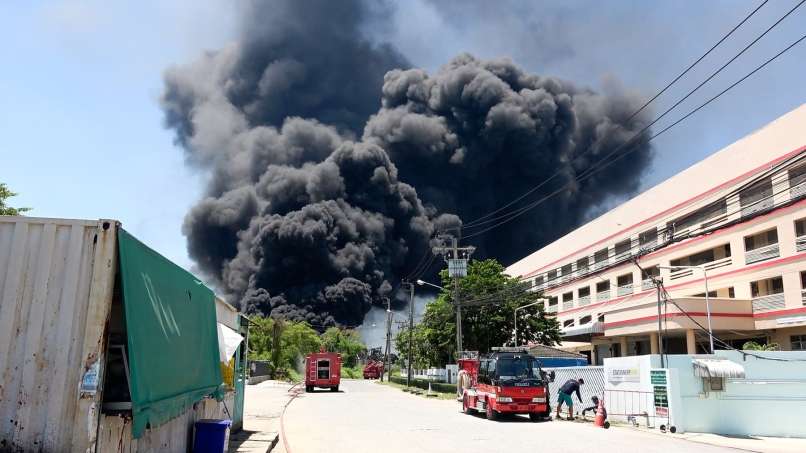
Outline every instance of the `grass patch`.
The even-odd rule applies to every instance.
[[[437,399],[451,400],[455,400],[456,397],[455,388],[449,392],[439,391],[433,387],[432,383],[432,390],[435,395]],[[404,383],[398,383],[394,377],[392,382],[384,381],[377,381],[379,384],[399,389],[405,391],[407,390],[404,378]],[[409,390],[411,390],[410,393],[420,395],[424,397],[427,390],[424,390],[417,387],[411,387]]]

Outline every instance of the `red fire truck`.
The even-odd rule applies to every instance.
[[[383,374],[384,370],[384,366],[383,362],[370,360],[363,369],[363,375],[364,379],[379,379]]]
[[[329,352],[323,350],[318,353],[313,353],[306,356],[305,363],[305,386],[306,392],[312,392],[315,387],[324,388],[330,388],[331,391],[338,392],[340,381],[341,359],[341,355],[337,353]]]
[[[463,412],[470,414],[477,411],[484,413],[489,420],[495,420],[502,414],[528,414],[532,421],[550,418],[550,409],[548,385],[553,378],[553,373],[547,374],[541,368],[538,360],[522,348],[493,348],[493,352],[481,357],[466,356],[459,360],[461,397]]]

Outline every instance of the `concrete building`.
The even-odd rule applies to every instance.
[[[588,355],[593,364],[601,364],[603,358],[658,353],[659,325],[665,353],[709,353],[709,337],[701,327],[708,327],[708,305],[714,336],[737,348],[746,342],[777,343],[782,350],[806,350],[806,148],[806,104],[515,263],[508,267],[508,274],[520,277],[548,298],[547,311],[556,313],[563,330],[563,338],[577,346],[573,349]]]

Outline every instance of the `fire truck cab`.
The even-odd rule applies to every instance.
[[[495,420],[502,414],[528,414],[532,422],[549,418],[551,413],[548,385],[553,376],[546,373],[541,369],[538,359],[530,355],[525,348],[494,348],[492,353],[476,358],[463,358],[459,360],[459,367],[467,380],[462,387],[462,408],[465,413],[471,414],[477,411],[485,414],[489,420]]]

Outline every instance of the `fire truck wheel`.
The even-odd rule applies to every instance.
[[[307,385],[305,388],[306,393],[308,393],[312,392],[313,388],[311,387],[313,386]]]
[[[529,413],[529,417],[530,421],[535,422],[541,421],[543,418],[543,414],[535,413]]]
[[[468,396],[464,394],[463,399],[463,412],[466,414],[472,414],[473,410],[469,405]]]
[[[332,386],[330,390],[333,392],[338,392],[339,390],[339,386],[337,385],[333,387]]]
[[[485,404],[486,408],[486,418],[489,420],[493,421],[497,420],[499,415],[498,412],[493,409],[491,403],[490,405],[489,401]]]

